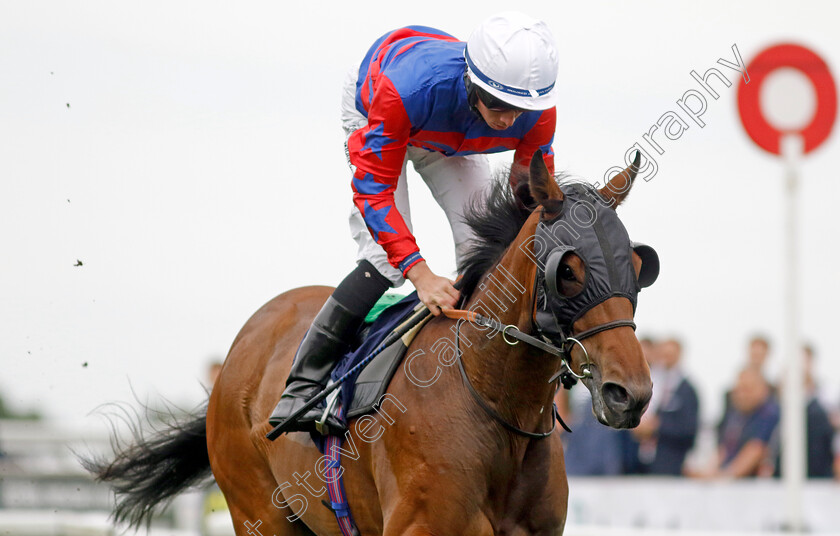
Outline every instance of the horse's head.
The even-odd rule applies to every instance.
[[[540,206],[536,211],[539,217],[533,242],[533,253],[538,265],[534,319],[543,335],[570,350],[568,366],[592,393],[593,411],[601,423],[617,428],[636,427],[653,393],[650,372],[634,330],[633,320],[638,292],[653,283],[658,276],[659,262],[655,251],[648,246],[631,242],[628,233],[616,213],[616,208],[628,194],[638,170],[639,159],[599,190],[585,184],[567,184],[560,187],[546,169],[541,153],[537,152],[531,161],[529,187],[532,202]]]

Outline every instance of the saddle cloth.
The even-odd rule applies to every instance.
[[[407,349],[406,336],[392,344],[373,359],[359,372],[348,378],[342,385],[339,396],[340,403],[346,410],[344,418],[348,419],[371,412],[375,404],[385,392]],[[374,321],[365,328],[362,341],[356,349],[341,358],[331,374],[331,379],[336,381],[359,362],[379,347],[383,340],[413,312],[420,300],[415,292],[383,310]],[[383,299],[386,303],[394,301],[393,296],[386,295]]]

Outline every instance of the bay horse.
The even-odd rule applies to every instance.
[[[561,535],[565,524],[568,490],[560,435],[550,433],[554,425],[553,400],[564,358],[526,344],[514,344],[507,331],[497,332],[469,322],[457,322],[440,315],[428,322],[415,338],[374,414],[350,420],[342,449],[343,478],[354,521],[362,535]],[[86,461],[87,468],[114,486],[118,497],[115,518],[137,525],[149,520],[155,506],[212,473],[226,497],[237,536],[340,535],[333,512],[321,502],[325,499],[324,460],[307,433],[290,433],[272,442],[265,438],[271,427],[266,421],[282,391],[299,341],[333,289],[316,285],[287,291],[268,302],[249,319],[236,337],[204,411],[152,437],[138,437],[112,461]],[[535,326],[535,310],[554,318],[597,283],[598,269],[581,245],[568,244],[546,264],[536,236],[557,229],[566,189],[549,174],[539,152],[532,160],[526,183],[515,195],[507,185],[494,187],[485,204],[470,217],[480,242],[462,266],[464,306],[523,333],[548,335],[540,340],[560,344],[551,330]],[[600,422],[618,429],[637,426],[653,390],[649,370],[634,332],[635,293],[614,292],[579,307],[568,327],[571,335],[587,333],[586,345],[573,339],[567,363],[592,393],[593,410]],[[619,244],[599,237],[592,251],[616,261],[623,256],[636,291],[652,282],[617,217]],[[637,160],[599,190],[587,189],[613,212],[629,191],[638,169]],[[555,298],[546,295],[548,283]]]

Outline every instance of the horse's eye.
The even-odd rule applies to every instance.
[[[576,279],[575,275],[573,271],[569,265],[564,264],[559,267],[559,274],[562,279],[568,281],[575,281]]]

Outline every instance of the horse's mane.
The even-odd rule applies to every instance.
[[[458,265],[458,271],[461,276],[461,292],[463,296],[471,295],[482,277],[486,273],[500,260],[503,254],[516,237],[533,210],[520,206],[510,186],[509,173],[496,173],[486,197],[473,199],[465,210],[464,219],[473,231],[475,238],[470,241],[469,249]]]
[[[461,294],[466,297],[472,294],[482,277],[493,268],[513,241],[532,212],[534,207],[526,208],[518,201],[517,196],[532,201],[527,185],[527,177],[520,179],[517,195],[511,188],[508,170],[496,172],[486,197],[473,198],[465,210],[464,220],[474,232],[475,238],[470,241],[469,249],[458,265],[458,272],[461,276]],[[563,172],[555,174],[555,180],[559,186],[580,182],[568,174]],[[593,188],[587,183],[581,182],[583,186]]]

